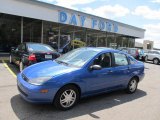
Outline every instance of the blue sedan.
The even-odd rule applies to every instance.
[[[136,91],[138,83],[143,79],[144,75],[144,65],[142,62],[138,61],[131,56],[127,54],[117,50],[105,48],[97,48],[88,47],[84,48],[79,48],[71,51],[65,54],[53,61],[52,60],[35,64],[23,70],[17,77],[17,84],[20,94],[26,101],[34,103],[52,103],[58,108],[62,110],[67,110],[73,107],[78,101],[81,98],[115,90],[125,89],[127,93],[133,93]]]

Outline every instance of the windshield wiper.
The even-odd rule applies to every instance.
[[[57,63],[67,65],[68,67],[69,64],[65,62],[57,60],[55,60]]]

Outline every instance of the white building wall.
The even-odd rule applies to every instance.
[[[86,20],[84,26],[86,28],[91,28],[92,24],[92,18],[96,19],[98,21],[110,22],[118,25],[118,31],[116,32],[117,34],[121,34],[129,36],[131,36],[139,38],[143,38],[145,30],[143,29],[138,28],[121,23],[114,21],[106,19],[91,15],[76,11],[61,7],[40,2],[33,0],[1,0],[0,5],[0,12],[3,13],[11,14],[20,16],[33,18],[43,20],[54,22],[59,22],[59,12],[62,11],[66,12],[69,19],[67,19],[67,21],[63,24],[69,24],[70,18],[71,20],[71,15],[75,14],[77,19],[77,26],[80,26],[80,21],[79,17],[81,16],[85,16],[86,18]],[[99,30],[98,25],[93,29]],[[116,33],[113,30],[113,27],[112,25],[112,31],[110,32]],[[106,31],[106,29],[102,30],[105,31]]]

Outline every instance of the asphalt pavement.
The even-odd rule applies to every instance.
[[[96,119],[105,120],[160,120],[160,65],[156,65],[149,63],[145,63],[145,72],[146,74],[144,79],[139,84],[137,92],[133,94],[127,94],[123,91],[119,91],[100,95],[83,99],[72,109],[68,111],[60,111],[56,109],[51,105],[37,105],[28,103],[23,100],[20,96],[17,89],[16,82],[16,77],[12,74],[18,74],[18,69],[15,65],[11,65],[8,63],[4,63],[0,61],[0,120],[16,120],[20,119],[21,120],[64,120],[68,119],[77,120],[92,120]]]

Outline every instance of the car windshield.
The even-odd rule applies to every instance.
[[[44,44],[28,44],[28,50],[32,52],[33,51],[37,51],[50,52],[55,52],[55,50],[49,46]]]
[[[62,63],[68,65],[72,65],[77,67],[81,67],[94,57],[97,53],[98,55],[98,51],[91,50],[86,48],[79,48],[81,49],[76,49],[69,52],[56,59],[56,60],[58,63]]]

